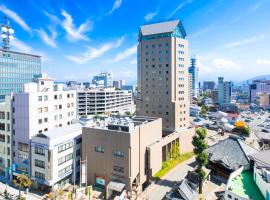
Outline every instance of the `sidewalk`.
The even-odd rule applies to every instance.
[[[7,192],[13,196],[15,197],[19,195],[19,190],[14,187],[11,186],[7,184],[5,184],[1,182],[0,183],[0,192],[3,193],[7,188]],[[39,196],[30,192],[27,194],[25,194],[25,190],[22,190],[21,193],[21,195],[25,197],[28,200],[40,200],[41,198],[41,196]]]

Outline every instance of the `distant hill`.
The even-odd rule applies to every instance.
[[[233,82],[235,86],[236,85],[242,85],[248,83],[252,83],[252,81],[261,79],[270,80],[270,74],[266,75],[262,75],[251,78],[244,81],[236,82],[238,81]]]

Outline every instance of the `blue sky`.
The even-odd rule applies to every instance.
[[[64,0],[30,0],[18,1],[2,0],[0,4],[0,14],[9,16],[12,25],[15,30],[15,38],[12,42],[12,49],[42,55],[42,70],[57,80],[88,80],[92,75],[102,71],[112,71],[116,79],[125,79],[129,83],[136,83],[136,54],[137,34],[140,25],[167,19],[180,19],[185,27],[190,46],[188,55],[197,57],[200,72],[199,80],[216,80],[218,76],[223,76],[228,80],[240,81],[257,75],[270,74],[270,0],[264,0],[130,0],[78,0],[74,1]]]

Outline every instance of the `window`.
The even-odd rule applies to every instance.
[[[62,94],[59,94],[59,99],[62,99]]]
[[[38,113],[42,113],[42,108],[38,108]]]
[[[47,101],[48,100],[48,96],[46,94],[44,97],[44,101]]]
[[[42,119],[39,119],[38,122],[40,124],[42,124]]]
[[[44,107],[43,110],[43,112],[48,112],[48,107]]]
[[[48,118],[46,118],[48,117],[44,118],[44,123],[47,123],[48,122]]]
[[[70,94],[67,94],[67,98],[70,98]]]
[[[35,165],[36,167],[45,168],[45,162],[37,159],[35,159]]]
[[[54,99],[56,100],[57,99],[57,95],[54,95]]]
[[[71,171],[72,169],[72,165],[70,165],[66,167],[59,171],[58,172],[58,176],[60,177],[65,174]]]
[[[122,167],[117,166],[113,166],[113,170],[119,172],[124,173],[124,168]]]
[[[58,147],[58,153],[60,153],[64,151],[73,147],[73,142],[69,142],[67,143],[62,145]]]
[[[2,112],[1,110],[0,115],[0,119],[5,119],[5,112]]]
[[[5,130],[5,123],[0,123],[0,130],[6,131]]]
[[[41,81],[41,85],[44,85],[44,81]]]
[[[1,134],[0,135],[0,142],[5,142],[5,135]]]
[[[35,171],[35,176],[36,178],[44,180],[45,178],[45,174]]]
[[[232,199],[231,198],[233,197],[229,194],[228,193],[228,198]]]
[[[41,155],[45,155],[45,149],[40,147],[35,147],[35,154]]]
[[[18,142],[18,149],[21,151],[26,152],[30,151],[28,149],[28,144],[24,143]]]
[[[73,154],[71,153],[58,159],[58,165],[60,165],[72,159],[73,158]]]
[[[118,150],[113,150],[113,155],[117,157],[124,157],[124,153]]]
[[[42,101],[42,96],[38,96],[38,101]]]
[[[56,105],[54,105],[54,110],[58,110],[58,106]]]
[[[102,153],[104,153],[104,148],[100,147],[95,146],[97,147],[95,147],[95,152]]]
[[[59,109],[62,109],[62,105],[59,105]]]
[[[76,144],[80,144],[82,142],[82,138],[78,138],[77,140],[76,138]]]

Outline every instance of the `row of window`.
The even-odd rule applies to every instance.
[[[45,155],[45,149],[40,147],[35,147],[35,154],[41,155]]]
[[[36,167],[45,168],[45,162],[41,160],[35,159],[35,165]]]
[[[73,141],[72,141],[70,142],[69,142],[58,147],[58,153],[60,153],[73,147]]]
[[[64,156],[58,159],[58,165],[60,165],[72,159],[73,158],[73,154],[71,153],[69,154]]]
[[[124,157],[124,153],[118,150],[113,150],[113,155],[117,157]],[[95,152],[102,153],[104,153],[104,149],[105,148],[96,146],[95,148]]]
[[[70,165],[66,167],[59,171],[58,172],[58,176],[60,177],[65,174],[71,171],[72,169],[72,165]]]
[[[5,119],[9,120],[10,118],[10,113],[8,112],[5,113],[4,111],[0,111],[0,119]],[[8,118],[5,118],[5,114],[7,117]]]
[[[48,99],[48,95],[43,95],[45,96],[38,96],[38,101],[47,101]],[[58,99],[62,99],[62,94],[58,94],[60,95],[54,95],[54,99],[57,100]],[[72,92],[71,94],[67,94],[67,98],[73,98],[74,96],[74,95]]]

